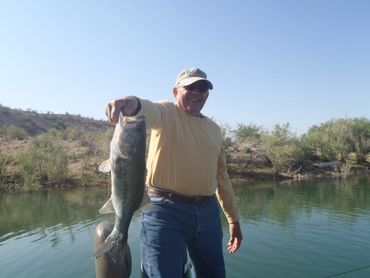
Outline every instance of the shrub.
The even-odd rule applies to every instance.
[[[0,184],[2,184],[3,183],[5,179],[5,175],[7,168],[8,165],[10,161],[10,157],[8,155],[0,153]]]
[[[370,122],[368,119],[364,118],[356,118],[354,119],[353,120],[353,136],[355,139],[355,148],[356,152],[361,154],[364,155],[369,152],[370,152]]]
[[[101,133],[93,132],[86,132],[82,134],[80,139],[81,141],[81,145],[87,149],[86,155],[88,155],[103,159],[107,159],[109,156],[110,142],[112,138],[114,129],[112,128],[107,128],[105,132],[99,132]]]
[[[231,137],[229,135],[231,131],[231,127],[227,124],[220,124],[221,133],[223,144],[223,146],[225,150],[232,146],[233,143]]]
[[[27,131],[24,129],[23,128],[12,125],[6,125],[6,126],[2,128],[1,133],[11,139],[24,140],[27,136]]]
[[[62,138],[65,140],[79,140],[81,135],[81,131],[76,128],[72,127],[68,127],[63,131]]]
[[[49,133],[46,133],[39,136],[23,151],[18,154],[18,161],[20,174],[23,178],[23,184],[27,186],[33,185],[60,184],[64,183],[68,174],[68,168],[67,166],[68,162],[67,151],[63,145],[61,140]]]
[[[307,134],[302,136],[301,140],[301,144],[307,156],[316,157],[323,161],[330,160],[335,160],[338,158],[346,158],[350,152],[356,152],[361,157],[365,155],[369,150],[370,146],[370,121],[364,118],[356,118],[354,119],[337,119],[328,121],[318,126],[314,126],[310,128]]]
[[[259,142],[262,134],[262,129],[261,127],[254,124],[249,124],[247,125],[239,123],[238,125],[237,123],[237,128],[232,131],[236,141],[240,143],[244,141],[249,138],[250,139],[254,139],[254,141]]]
[[[295,134],[292,133],[290,129],[289,123],[286,123],[282,125],[277,124],[271,132],[262,134],[261,138],[261,142],[264,148],[266,149],[268,157],[272,163],[276,174],[285,170],[292,164],[296,161],[302,159],[302,152],[298,145],[298,140]]]

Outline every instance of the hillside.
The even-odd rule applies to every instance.
[[[34,136],[50,130],[50,129],[65,130],[69,128],[74,128],[85,131],[94,132],[105,131],[108,124],[106,121],[96,120],[89,118],[76,115],[64,114],[40,113],[30,110],[26,111],[18,109],[13,109],[0,105],[0,130],[4,131],[6,129],[10,127],[16,127],[20,133],[22,131],[29,136]]]
[[[0,190],[17,189],[29,189],[48,186],[91,185],[106,185],[109,181],[108,176],[98,172],[98,165],[109,157],[109,143],[114,128],[108,122],[75,115],[63,114],[41,113],[34,111],[26,111],[0,106]]]

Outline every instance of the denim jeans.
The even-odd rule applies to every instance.
[[[162,197],[151,197],[151,204],[144,208],[141,217],[142,222],[141,237],[141,257],[143,269],[148,277],[163,278],[182,278],[184,275],[184,266],[187,260],[187,251],[188,251],[196,272],[198,278],[208,277],[217,278],[225,277],[225,270],[222,246],[222,228],[220,218],[220,212],[216,197],[211,198],[203,204],[197,206],[183,203],[174,202]]]

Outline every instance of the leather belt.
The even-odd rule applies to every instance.
[[[163,190],[151,187],[147,187],[146,190],[149,197],[152,196],[156,196],[165,198],[174,202],[184,203],[194,205],[200,205],[211,199],[214,195],[208,196],[190,196],[184,195],[171,191]]]

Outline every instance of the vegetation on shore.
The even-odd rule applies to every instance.
[[[30,190],[42,187],[55,186],[80,186],[109,184],[109,177],[98,172],[98,165],[109,157],[109,143],[113,133],[113,127],[105,122],[67,114],[61,115],[56,115],[50,112],[43,114],[32,111],[25,111],[7,108],[0,105],[0,190],[11,190],[15,189]],[[345,176],[352,173],[368,171],[370,164],[370,121],[366,118],[355,118],[353,119],[337,119],[328,121],[320,125],[311,127],[308,132],[300,136],[292,132],[288,123],[276,125],[272,130],[268,131],[257,125],[240,123],[234,128],[227,126],[222,127],[226,157],[231,177],[235,179],[247,179],[252,180],[280,178],[308,178],[334,176]]]
[[[236,173],[243,175],[249,171],[256,172],[260,169],[267,169],[270,165],[271,174],[276,178],[309,178],[335,176],[345,176],[358,172],[368,172],[370,164],[370,121],[366,118],[356,118],[352,119],[335,119],[310,128],[307,133],[298,136],[292,132],[289,123],[277,124],[271,131],[267,131],[260,127],[253,124],[238,124],[236,129],[230,129],[224,132],[224,140],[227,151],[229,166]]]

